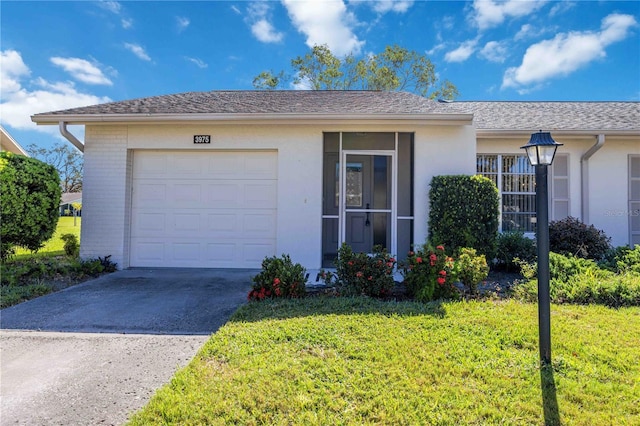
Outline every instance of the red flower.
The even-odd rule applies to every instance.
[[[280,288],[276,288],[275,291],[276,296],[281,296],[282,292]]]
[[[442,270],[438,273],[442,276],[445,277],[447,273],[445,272],[447,271]]]
[[[433,253],[429,256],[431,261],[434,262],[437,260],[437,256]]]
[[[415,255],[414,254],[414,252],[413,251],[409,251],[408,255],[411,256]]]
[[[444,246],[442,245],[438,245],[436,248],[436,249],[444,251]]]
[[[392,257],[388,260],[391,262],[395,262],[395,258]]]
[[[349,266],[353,266],[354,264],[354,262],[353,261],[349,261],[348,264]]]
[[[356,276],[359,278],[363,276],[363,273],[360,271],[356,273]]]
[[[372,275],[371,277],[370,275],[368,278],[369,281],[372,281],[373,279]]]
[[[416,259],[416,263],[422,263],[423,259],[422,261],[422,257],[417,257]]]
[[[275,277],[273,282],[274,284],[274,286],[278,286],[281,282],[279,278]]]
[[[442,286],[445,282],[446,281],[445,278],[441,277],[437,278],[437,280],[438,284]]]

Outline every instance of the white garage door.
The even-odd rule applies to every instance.
[[[276,250],[277,152],[227,152],[135,151],[134,155],[130,266],[165,267],[208,267],[259,268],[263,257],[274,255]]]

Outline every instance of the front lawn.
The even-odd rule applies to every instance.
[[[80,241],[81,217],[75,218],[75,223],[73,217],[64,216],[59,218],[55,233],[45,244],[41,249],[34,253],[26,249],[20,248],[16,248],[16,254],[13,258],[13,260],[22,260],[33,257],[49,257],[53,256],[64,255],[63,242],[60,237],[61,235],[69,233],[76,235]]]
[[[541,375],[538,366],[537,305],[510,300],[500,301],[435,303],[383,302],[368,298],[338,298],[314,297],[297,300],[272,300],[250,303],[240,308],[226,325],[213,335],[190,365],[176,374],[131,421],[131,425],[162,424],[316,424],[544,424],[562,423],[583,425],[604,424],[637,424],[640,413],[640,307],[614,309],[598,306],[552,305],[553,374]],[[541,376],[546,385],[541,391]]]

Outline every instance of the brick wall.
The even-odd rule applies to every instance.
[[[80,254],[82,258],[93,258],[111,255],[111,260],[117,263],[120,269],[128,267],[128,244],[125,235],[128,222],[127,197],[128,190],[127,180],[130,174],[130,163],[127,150],[128,140],[128,130],[126,126],[86,126],[85,138],[83,192],[83,220],[81,234],[81,249]]]

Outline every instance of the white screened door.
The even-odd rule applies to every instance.
[[[251,151],[214,152],[198,151],[134,151],[130,257],[130,265],[135,267],[204,267],[259,268],[264,257],[274,255],[276,250],[277,184],[277,152]]]

